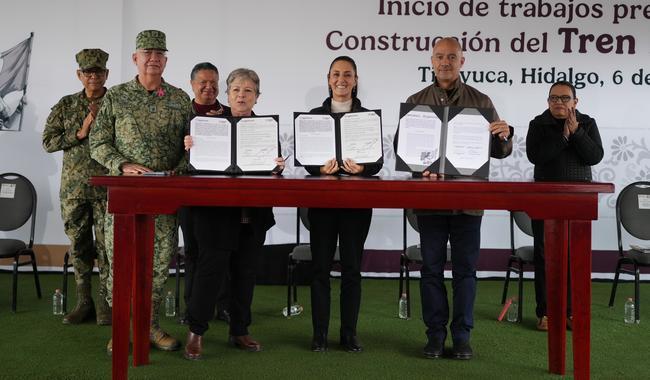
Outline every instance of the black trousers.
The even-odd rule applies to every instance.
[[[313,278],[311,286],[312,319],[314,335],[327,335],[329,326],[331,297],[330,292],[330,273],[338,240],[342,271],[340,295],[340,313],[341,325],[340,332],[341,336],[355,336],[361,299],[361,275],[360,270],[364,244],[368,234],[372,215],[372,209],[312,209],[308,211],[310,226],[310,234],[313,268]]]
[[[536,308],[536,314],[539,319],[547,314],[547,297],[546,288],[545,257],[544,252],[545,248],[544,241],[544,220],[531,220],[531,225],[533,230],[534,242],[534,270],[535,276],[534,280],[535,286]],[[572,316],[571,308],[570,275],[568,275],[567,292],[567,316]]]
[[[420,230],[420,237],[422,257],[421,277],[420,284],[423,320],[427,328],[426,334],[429,339],[436,339],[444,343],[446,338],[450,312],[446,287],[444,283],[444,268],[447,257],[447,241],[451,248],[453,303],[452,319],[450,329],[454,343],[468,342],[474,323],[473,313],[477,287],[476,268],[480,253],[480,231],[482,216],[459,214],[457,215],[418,215],[417,219]]]
[[[189,304],[192,291],[195,268],[198,260],[198,253],[197,242],[194,233],[194,225],[190,209],[192,208],[184,207],[178,210],[179,222],[183,236],[184,246],[184,294],[183,298],[187,309]],[[216,308],[219,310],[228,310],[230,301],[230,277],[228,271],[217,286]]]
[[[248,327],[251,322],[251,307],[253,296],[257,263],[266,235],[262,233],[256,233],[252,225],[246,224],[241,225],[238,236],[232,236],[237,240],[236,249],[223,249],[218,237],[214,231],[215,227],[211,222],[215,212],[219,213],[218,208],[201,207],[192,209],[192,219],[194,223],[194,234],[196,238],[198,249],[198,256],[194,270],[194,275],[188,308],[188,313],[187,317],[190,331],[201,336],[209,329],[209,321],[213,318],[218,290],[218,284],[229,274],[231,291],[229,308],[231,320],[229,334],[235,336],[248,335]]]

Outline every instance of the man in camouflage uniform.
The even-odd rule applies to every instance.
[[[112,175],[124,174],[141,174],[153,171],[184,171],[188,165],[184,155],[183,139],[191,111],[190,99],[185,92],[166,83],[162,76],[167,61],[165,33],[154,30],[145,30],[138,34],[136,41],[136,52],[131,55],[139,73],[134,80],[112,87],[108,91],[90,136],[91,156],[107,168]],[[178,227],[176,215],[157,215],[155,221],[155,235],[153,265],[152,310],[150,341],[156,348],[168,351],[180,349],[180,342],[163,331],[158,324],[159,309],[163,299],[163,288],[168,275],[168,266],[171,258],[178,246]],[[106,213],[106,244],[109,262],[113,264],[113,216]],[[109,278],[109,289],[112,289],[112,274]],[[112,340],[106,350],[112,352]]]
[[[77,306],[63,318],[63,324],[77,324],[95,316],[98,325],[111,325],[111,309],[106,301],[107,293],[106,287],[109,270],[105,249],[104,222],[106,207],[106,192],[104,188],[93,187],[88,182],[90,176],[97,175],[106,175],[106,169],[90,158],[90,150],[88,140],[89,131],[94,127],[96,117],[106,91],[105,84],[108,74],[106,67],[107,53],[99,49],[84,49],[75,56],[79,66],[77,76],[85,89],[77,93],[63,97],[53,108],[47,120],[43,134],[43,146],[48,153],[64,150],[60,190],[61,210],[65,231],[71,242],[70,250],[77,288]],[[95,257],[99,271],[99,287],[96,310],[91,294],[91,277]],[[94,227],[95,241],[92,236]]]

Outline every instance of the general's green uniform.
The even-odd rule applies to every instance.
[[[149,92],[136,79],[113,87],[105,95],[103,104],[90,135],[91,156],[107,168],[112,175],[120,174],[122,165],[126,163],[140,164],[155,171],[184,171],[187,165],[184,153],[183,140],[191,112],[191,104],[188,95],[180,89],[170,85],[163,81],[159,89]],[[163,288],[168,275],[168,265],[178,246],[178,228],[176,215],[158,215],[155,219],[155,236],[153,266],[152,311],[152,326],[157,326],[158,312],[163,296]],[[113,257],[113,216],[106,213],[106,245],[108,257],[112,269]],[[112,292],[112,270],[107,284]]]

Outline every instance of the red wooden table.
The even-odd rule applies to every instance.
[[[565,374],[566,340],[565,319],[567,303],[567,249],[571,250],[571,275],[573,315],[573,353],[575,379],[589,379],[590,361],[591,247],[591,221],[598,218],[598,193],[613,193],[614,185],[604,183],[552,183],[417,179],[338,177],[184,177],[105,176],[92,178],[91,184],[108,187],[108,211],[115,215],[114,223],[113,354],[113,379],[126,379],[128,372],[130,317],[133,322],[133,366],[149,364],[149,335],[154,224],[153,215],[175,213],[180,206],[252,206],[459,209],[493,209],[526,211],[533,219],[545,219],[546,266],[548,301],[547,310],[549,319],[548,350],[549,372],[557,374]]]

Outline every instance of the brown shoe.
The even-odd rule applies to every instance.
[[[180,349],[181,345],[180,341],[179,341],[168,334],[164,331],[158,326],[151,326],[150,331],[150,343],[155,347],[160,350],[165,351],[175,351]]]
[[[567,330],[572,330],[573,318],[572,316],[568,316],[566,322],[566,326]]]
[[[536,326],[537,330],[542,331],[548,331],[548,320],[547,316],[544,316],[540,318],[539,317]]]
[[[95,307],[92,298],[83,298],[78,301],[74,309],[69,313],[64,316],[62,320],[63,324],[79,324],[85,321],[95,318]]]
[[[252,339],[250,335],[244,335],[242,336],[229,336],[229,343],[238,348],[250,352],[258,352],[262,351],[262,347],[260,343]]]
[[[202,336],[193,333],[189,330],[187,337],[186,345],[185,346],[184,357],[189,360],[200,360],[202,357]]]

